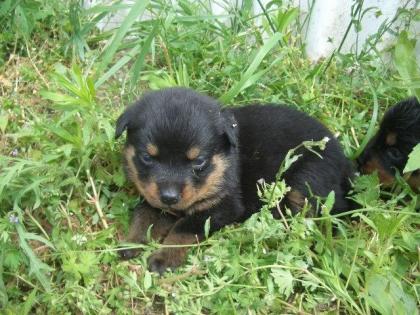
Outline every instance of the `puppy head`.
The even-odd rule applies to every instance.
[[[390,185],[394,180],[395,172],[398,170],[401,174],[407,162],[409,154],[412,150],[420,141],[420,105],[417,99],[414,97],[403,101],[393,106],[386,112],[382,121],[378,132],[370,141],[361,155],[357,160],[361,173],[370,173],[377,171],[381,182],[386,185]],[[413,172],[408,182],[413,189],[418,189],[419,181],[417,172]]]
[[[223,193],[222,189],[236,150],[237,138],[236,124],[233,117],[226,113],[221,111],[217,101],[188,89],[180,88],[172,88],[158,91],[147,94],[123,113],[117,121],[116,130],[116,139],[127,129],[127,140],[125,148],[125,161],[128,177],[133,181],[141,195],[154,207],[162,209],[188,211],[205,208],[217,199]]]

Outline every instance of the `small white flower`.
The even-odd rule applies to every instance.
[[[9,222],[15,224],[19,223],[19,219],[16,215],[12,214],[10,215],[9,216]]]
[[[81,245],[87,242],[87,240],[86,236],[79,234],[77,234],[72,237],[72,240],[76,242],[76,244],[80,246]]]
[[[257,180],[257,183],[261,185],[264,184],[265,181],[264,178],[261,178]]]

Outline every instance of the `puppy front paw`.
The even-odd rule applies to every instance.
[[[168,268],[173,271],[174,270],[181,265],[182,265],[185,260],[187,252],[185,248],[164,248],[155,252],[149,257],[148,262],[148,269],[153,272],[158,272],[161,276]]]

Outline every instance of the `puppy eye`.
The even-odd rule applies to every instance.
[[[396,148],[396,147],[392,147],[388,149],[387,153],[389,157],[393,160],[400,160],[402,158],[402,154],[399,149]]]
[[[153,157],[151,156],[147,153],[142,153],[140,156],[140,158],[141,162],[142,162],[147,165],[150,165],[153,161]]]
[[[192,166],[194,171],[199,171],[203,170],[206,166],[207,164],[207,160],[203,157],[198,157],[192,161]]]

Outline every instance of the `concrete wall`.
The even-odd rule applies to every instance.
[[[322,57],[329,56],[332,52],[338,48],[349,24],[352,18],[351,16],[353,1],[343,0],[335,0],[331,1],[319,0],[314,2],[313,12],[308,26],[308,30],[305,38],[307,53],[311,59],[316,60]],[[392,21],[397,13],[398,8],[403,7],[408,1],[394,0],[364,0],[362,12],[367,9],[370,8],[361,19],[361,31],[357,33],[354,27],[351,28],[342,47],[342,52],[359,52],[369,37],[377,33],[382,24]],[[386,32],[382,37],[377,47],[383,49],[391,45],[395,40],[395,35],[390,32]],[[401,26],[401,22],[396,22],[391,28],[396,34]],[[413,31],[420,35],[420,25],[418,22]],[[415,7],[415,1],[409,1],[409,8]],[[417,47],[418,56],[420,56],[420,46],[418,42]]]
[[[303,35],[307,55],[310,59],[315,61],[323,57],[327,57],[338,48],[352,18],[351,13],[356,1],[346,0],[286,0],[282,2],[289,6],[299,7],[301,13],[299,17],[303,20],[310,13],[310,18],[303,31]],[[342,53],[360,51],[368,38],[377,33],[381,25],[392,20],[396,14],[398,9],[405,6],[411,9],[416,8],[416,0],[364,0],[362,12],[367,10],[361,20],[361,30],[357,33],[354,27],[351,28],[341,49]],[[208,4],[214,15],[227,15],[230,6],[242,6],[242,0],[209,0]],[[127,13],[127,10],[121,10],[101,21],[97,26],[101,29],[111,29],[119,26]],[[401,26],[401,22],[396,22],[392,28],[393,32],[386,32],[382,37],[377,47],[384,50],[395,41],[395,35]],[[261,24],[264,18],[260,4],[255,0],[253,6],[253,13],[261,16],[256,23]],[[100,3],[111,3],[113,0],[85,0],[85,6],[91,6]],[[420,38],[420,22],[414,23],[410,32],[415,34],[416,38]],[[418,61],[420,60],[420,39],[416,48]],[[265,7],[270,1],[268,0],[259,0]],[[146,13],[142,19],[151,18],[150,13]],[[124,0],[128,5],[135,0]],[[221,17],[228,24],[230,19]],[[176,5],[176,0],[170,1]]]

